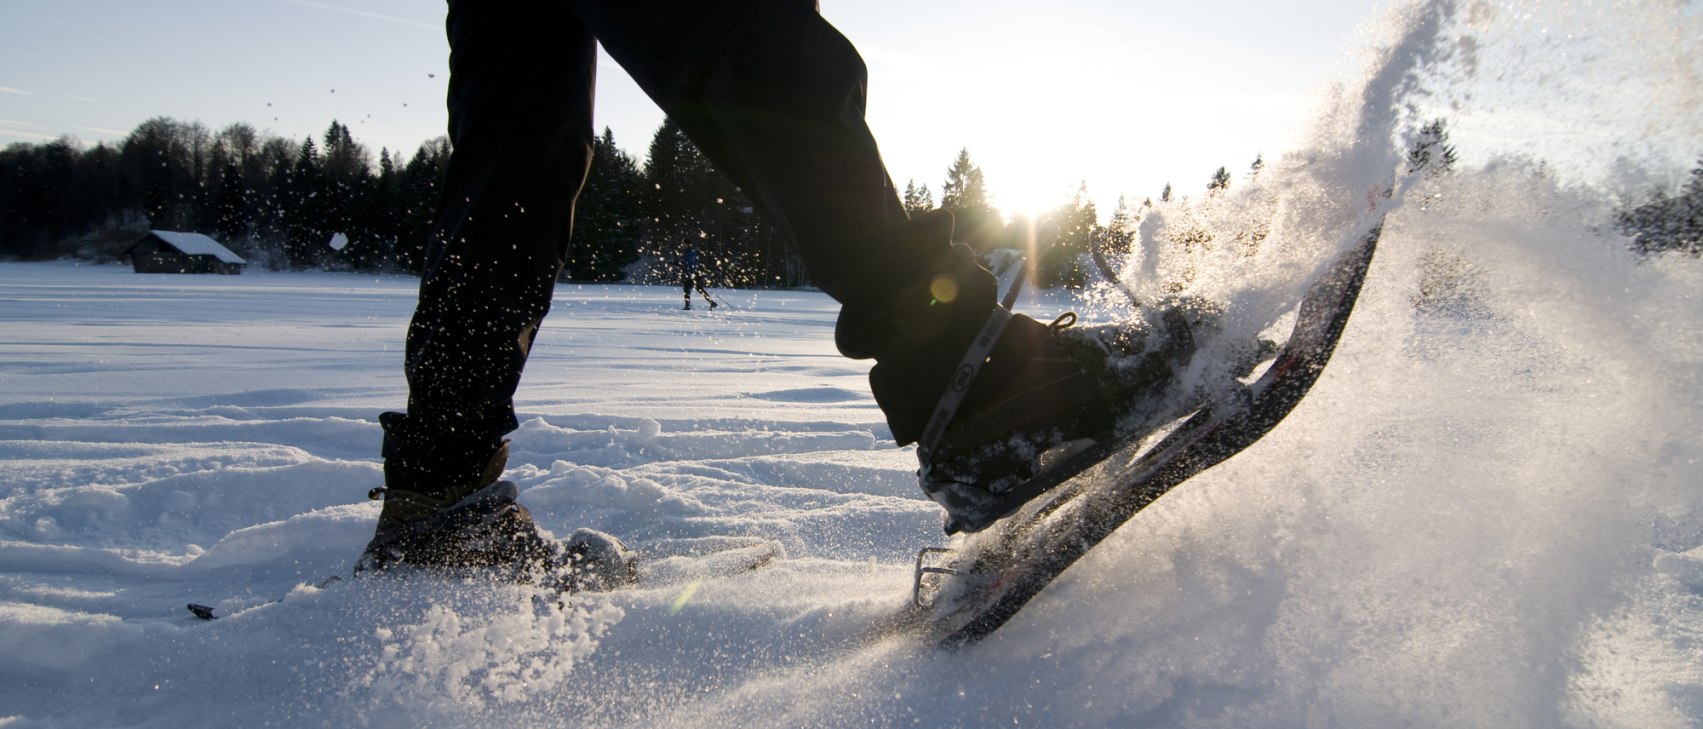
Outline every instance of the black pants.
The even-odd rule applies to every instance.
[[[446,27],[450,43],[449,124],[453,151],[406,350],[408,414],[387,417],[385,452],[390,485],[425,487],[482,467],[501,436],[517,427],[512,401],[535,333],[549,308],[554,284],[567,256],[574,202],[588,172],[593,136],[593,91],[598,41],[722,171],[750,197],[770,224],[800,251],[812,281],[843,305],[837,339],[848,356],[877,357],[900,289],[925,289],[928,272],[947,251],[948,242],[903,235],[906,216],[864,120],[866,69],[852,45],[818,15],[811,0],[450,0]]]
[[[682,275],[682,289],[687,308],[690,308],[690,300],[694,290],[701,295],[703,299],[714,307],[716,303],[707,290],[702,276],[695,272],[689,272]]]

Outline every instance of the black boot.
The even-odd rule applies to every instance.
[[[1050,451],[1112,436],[1118,412],[1110,406],[1097,364],[1064,343],[1061,333],[1072,317],[1063,317],[1054,325],[1043,324],[1023,315],[1011,315],[1002,311],[990,312],[987,328],[1003,328],[977,338],[958,359],[954,378],[932,398],[925,396],[919,399],[934,406],[917,437],[922,490],[947,511],[946,533],[980,530],[1015,509],[1002,504],[1002,494],[1042,472]],[[894,369],[881,373],[884,379],[894,376]],[[991,347],[978,341],[991,336]]]
[[[1110,425],[1096,376],[1058,344],[1058,329],[1006,311],[997,301],[997,282],[965,245],[949,246],[950,217],[933,216],[915,220],[896,234],[903,249],[940,251],[925,263],[886,311],[858,320],[880,336],[859,336],[858,342],[876,341],[870,387],[899,445],[917,443],[924,491],[948,510],[948,532],[979,529],[1001,515],[989,515],[971,501],[992,501],[994,494],[1031,477],[1039,467],[1039,453],[1065,440],[1103,433]],[[933,486],[945,476],[960,485],[961,496]],[[842,351],[848,334],[847,317],[842,312]]]
[[[460,471],[442,466],[456,459],[409,457],[410,443],[414,438],[405,415],[387,412],[381,419],[386,429],[386,488],[376,489],[369,496],[384,501],[374,536],[355,565],[356,575],[405,565],[417,567],[488,570],[500,578],[523,582],[537,582],[568,590],[609,589],[631,583],[635,577],[634,554],[615,537],[592,530],[580,529],[565,543],[556,542],[537,528],[528,510],[517,502],[518,486],[499,479],[507,462],[507,441],[494,444],[485,458],[462,462],[482,463],[482,467]],[[437,455],[454,450],[442,448],[423,451]],[[422,478],[422,472],[443,477],[435,479]]]

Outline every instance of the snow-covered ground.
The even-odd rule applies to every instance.
[[[909,597],[911,555],[938,540],[939,514],[915,489],[911,452],[893,448],[863,381],[868,364],[840,359],[832,348],[833,302],[811,292],[726,292],[721,310],[681,312],[677,289],[564,285],[531,357],[508,476],[545,529],[602,528],[650,549],[751,537],[779,543],[788,558],[747,575],[667,580],[550,609],[525,588],[424,577],[315,583],[346,571],[370,534],[379,507],[364,496],[380,482],[378,413],[404,404],[400,347],[416,284],[408,278],[252,272],[236,277],[137,275],[120,266],[0,263],[0,726],[731,726],[1692,727],[1703,720],[1703,265],[1692,259],[1633,260],[1607,228],[1608,207],[1532,165],[1502,160],[1402,188],[1359,307],[1333,363],[1308,399],[1264,441],[1157,502],[1091,554],[988,641],[951,654],[870,631]],[[1496,13],[1433,2],[1403,16],[1364,80],[1331,96],[1312,144],[1198,214],[1215,231],[1267,220],[1268,243],[1131,263],[1138,287],[1190,275],[1195,289],[1231,304],[1233,325],[1258,330],[1340,240],[1334,235],[1396,164],[1382,143],[1437,38],[1472,27],[1481,61],[1496,51]],[[1078,304],[1091,320],[1128,316],[1104,292],[1081,302],[1030,298],[1023,307],[1039,316]],[[225,618],[201,622],[184,605],[213,604]]]

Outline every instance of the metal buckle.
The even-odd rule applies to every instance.
[[[926,565],[930,555],[948,555],[955,554],[956,550],[939,547],[923,547],[917,554],[913,585],[913,603],[918,607],[926,609],[933,606],[932,595],[938,591],[941,577],[930,580],[930,599],[926,602],[923,597],[925,575],[951,576],[961,573],[951,566],[941,566],[941,564],[951,565],[949,560]]]

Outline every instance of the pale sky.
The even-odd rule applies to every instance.
[[[938,194],[948,166],[961,147],[982,167],[996,202],[1011,213],[1058,204],[1083,180],[1106,217],[1120,194],[1155,198],[1168,181],[1186,195],[1202,191],[1214,170],[1225,165],[1240,179],[1257,154],[1272,159],[1290,147],[1320,89],[1349,70],[1359,28],[1383,15],[1382,0],[1197,0],[1159,3],[1124,0],[821,0],[822,14],[856,44],[870,68],[869,120],[897,185],[913,179]],[[69,133],[86,143],[119,140],[145,118],[164,116],[217,128],[239,121],[291,138],[319,137],[334,118],[348,125],[361,143],[410,156],[420,143],[443,133],[447,46],[441,31],[443,3],[423,0],[0,0],[0,144],[47,141]],[[662,115],[606,56],[600,68],[597,125],[612,127],[618,143],[640,160]]]

